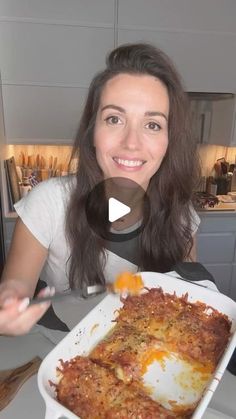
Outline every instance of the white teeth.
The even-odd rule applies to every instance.
[[[134,167],[141,166],[143,163],[143,161],[139,160],[125,160],[117,158],[113,159],[119,164],[129,167]]]

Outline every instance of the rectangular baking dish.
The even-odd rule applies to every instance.
[[[58,378],[56,369],[60,364],[60,358],[64,361],[68,360],[78,355],[86,356],[99,341],[104,338],[114,325],[114,320],[117,314],[117,310],[122,306],[119,296],[111,294],[107,296],[93,309],[89,313],[46,357],[41,364],[38,374],[38,387],[46,405],[45,419],[57,419],[61,418],[74,419],[78,417],[58,402],[55,398],[54,388],[49,384],[49,380],[57,384]],[[193,414],[191,419],[200,419],[204,413],[221,378],[227,366],[236,345],[236,303],[228,297],[213,290],[198,286],[192,283],[184,282],[174,277],[163,274],[150,272],[141,273],[145,285],[149,288],[158,287],[162,287],[163,291],[171,294],[175,292],[178,297],[188,293],[188,301],[193,302],[200,301],[227,315],[232,322],[231,337],[227,346],[219,362],[213,377],[207,385]],[[172,374],[174,378],[172,381],[164,374],[159,378],[158,391],[162,390],[162,399],[168,399],[173,400],[177,393],[183,391],[183,388],[176,388],[176,379],[175,375],[179,373],[178,366],[174,362],[167,367],[168,375]],[[187,383],[184,395],[186,402],[192,401],[191,382]]]

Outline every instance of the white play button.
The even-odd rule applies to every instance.
[[[108,216],[109,222],[113,222],[117,220],[131,212],[131,208],[118,200],[114,198],[109,198],[108,203]]]

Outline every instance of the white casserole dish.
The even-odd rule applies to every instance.
[[[105,336],[114,325],[112,321],[116,316],[116,310],[123,306],[118,295],[108,295],[46,356],[41,365],[38,374],[38,384],[40,392],[46,404],[46,412],[45,419],[57,419],[61,418],[74,419],[78,417],[63,406],[55,399],[55,395],[53,387],[49,385],[49,380],[57,384],[58,378],[56,373],[56,369],[60,364],[60,358],[64,361],[68,360],[78,355],[86,356],[99,341],[105,337]],[[164,292],[173,293],[180,297],[187,292],[189,302],[195,302],[200,301],[227,315],[232,322],[231,337],[212,379],[208,384],[203,393],[200,401],[192,416],[192,419],[200,419],[205,411],[220,380],[227,366],[236,345],[236,302],[225,296],[215,291],[191,283],[185,282],[168,275],[150,272],[141,273],[145,286],[152,288],[161,286]],[[175,362],[171,361],[165,370],[168,374],[158,370],[158,374],[163,373],[161,377],[158,376],[158,392],[163,389],[162,399],[168,399],[185,400],[186,404],[191,403],[196,395],[191,389],[191,380],[186,387],[184,394],[179,394],[183,389],[183,387],[179,388],[179,383],[176,387],[176,374],[180,374],[179,365]],[[151,381],[149,373],[148,383],[157,381],[152,379],[152,371],[151,374]],[[174,379],[169,379],[171,374]],[[154,371],[157,366],[155,362]]]

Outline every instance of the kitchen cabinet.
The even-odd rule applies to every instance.
[[[151,0],[101,0],[97,3],[93,0],[70,0],[66,1],[48,0],[35,1],[19,0],[1,0],[0,21],[0,54],[4,109],[6,142],[10,144],[28,143],[55,144],[67,144],[73,140],[91,77],[104,66],[106,53],[115,46],[125,42],[136,42],[140,41],[151,42],[165,51],[174,61],[188,91],[227,92],[235,92],[236,56],[236,2],[229,0],[222,2],[211,0]],[[236,144],[236,137],[232,144]]]
[[[68,145],[72,144],[76,134],[85,99],[87,94],[87,89],[79,87],[69,88],[61,86],[62,87],[22,86],[3,86],[4,107],[8,110],[5,113],[6,143],[13,144],[64,144]]]
[[[75,137],[90,81],[94,74],[104,67],[105,56],[114,46],[115,0],[101,0],[97,3],[92,0],[70,0],[66,1],[48,0],[41,0],[40,4],[36,1],[18,0],[1,0],[0,13],[0,51],[2,90],[5,124],[5,144],[70,144]]]
[[[230,294],[231,298],[233,298],[236,302],[236,257],[235,259],[235,263],[233,263],[232,272],[232,278],[231,283]]]
[[[232,130],[231,135],[231,139],[230,146],[235,147],[236,147],[236,104],[235,102],[234,114],[233,119]]]
[[[204,265],[215,278],[216,284],[220,291],[225,294],[236,300],[236,212],[231,212],[211,213],[203,211],[199,213],[201,221],[197,235],[197,260]]]
[[[146,0],[144,9],[144,2],[140,0],[120,0],[118,11],[118,43],[140,41],[152,42],[161,48],[172,57],[185,83],[187,91],[235,92],[236,54],[236,23],[232,16],[236,16],[236,2],[228,0],[224,3],[207,0],[192,1],[184,0],[169,0],[164,2],[160,0]]]
[[[232,138],[234,126],[235,99],[235,95],[219,94],[214,94],[212,95],[208,94],[190,93],[190,106],[192,118],[192,130],[196,142],[200,144],[205,144],[224,145],[228,146],[232,144]]]
[[[9,250],[13,233],[15,227],[16,217],[16,213],[14,218],[5,218],[4,227],[5,227],[4,231],[5,235],[4,239],[5,249],[6,256]]]
[[[208,143],[218,145],[231,145],[232,141],[232,131],[234,127],[235,98],[235,96],[228,99],[216,100],[212,101],[212,116],[210,133]]]

